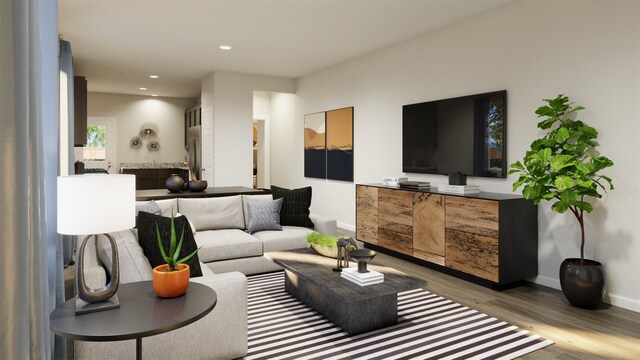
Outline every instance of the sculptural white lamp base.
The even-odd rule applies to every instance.
[[[87,235],[82,242],[79,251],[76,268],[76,288],[78,295],[76,302],[76,314],[81,314],[111,309],[119,307],[119,301],[116,294],[119,283],[119,262],[117,244],[114,238],[108,233],[129,229],[135,226],[135,175],[110,175],[96,174],[94,175],[77,175],[58,177],[58,232],[62,234],[75,235]],[[103,234],[110,241],[112,260],[111,277],[106,285],[97,289],[92,289],[87,285],[84,270],[84,258],[86,245],[90,241],[97,241],[98,235],[92,234]]]

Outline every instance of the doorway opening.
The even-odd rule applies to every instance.
[[[115,118],[89,117],[87,123],[87,144],[83,149],[83,153],[82,157],[85,165],[85,172],[99,172],[118,173],[118,170],[112,166],[117,163],[117,123]]]

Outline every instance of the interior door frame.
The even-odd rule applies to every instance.
[[[85,161],[85,168],[98,167],[107,166],[109,173],[119,173],[117,157],[117,118],[111,117],[99,117],[89,116],[87,119],[87,125],[106,125],[106,137],[107,141],[106,148],[106,154],[107,164],[99,165],[103,162],[96,161],[98,162]]]

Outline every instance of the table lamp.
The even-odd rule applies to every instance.
[[[80,314],[111,309],[119,307],[119,301],[116,294],[119,283],[119,270],[118,249],[114,238],[109,233],[129,229],[135,227],[135,175],[126,175],[86,174],[82,175],[61,176],[57,178],[58,197],[57,202],[57,219],[58,233],[69,235],[86,235],[80,246],[76,266],[76,286],[78,294],[76,301],[76,314]],[[84,272],[84,253],[87,243],[93,238],[97,241],[97,234],[103,234],[110,240],[112,256],[112,268],[110,281],[103,287],[98,289],[92,289],[86,284]]]

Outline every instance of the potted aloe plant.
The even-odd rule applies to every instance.
[[[183,258],[179,258],[180,252],[184,237],[184,227],[183,227],[179,242],[176,242],[176,233],[173,213],[172,211],[171,221],[169,250],[165,251],[162,241],[160,231],[156,223],[157,240],[161,255],[167,264],[159,265],[153,269],[153,283],[154,289],[157,295],[164,298],[171,298],[180,296],[186,292],[189,284],[190,270],[189,265],[183,264],[194,256],[199,249],[194,250],[193,252]]]
[[[593,207],[587,200],[591,198],[602,198],[601,191],[613,190],[612,180],[599,172],[614,165],[609,158],[600,155],[596,152],[598,131],[579,120],[572,120],[578,111],[585,110],[582,106],[574,106],[567,96],[562,94],[553,99],[543,99],[548,104],[538,108],[535,113],[542,119],[536,126],[546,132],[542,137],[533,141],[522,162],[518,161],[510,166],[509,174],[519,174],[519,178],[513,185],[514,191],[523,185],[522,195],[536,204],[543,200],[552,201],[551,211],[562,214],[568,211],[575,217],[580,227],[580,258],[565,259],[560,266],[560,279],[562,290],[566,298],[573,304],[580,307],[593,307],[601,303],[604,293],[604,270],[599,262],[584,258],[585,234],[584,214],[592,211]]]

